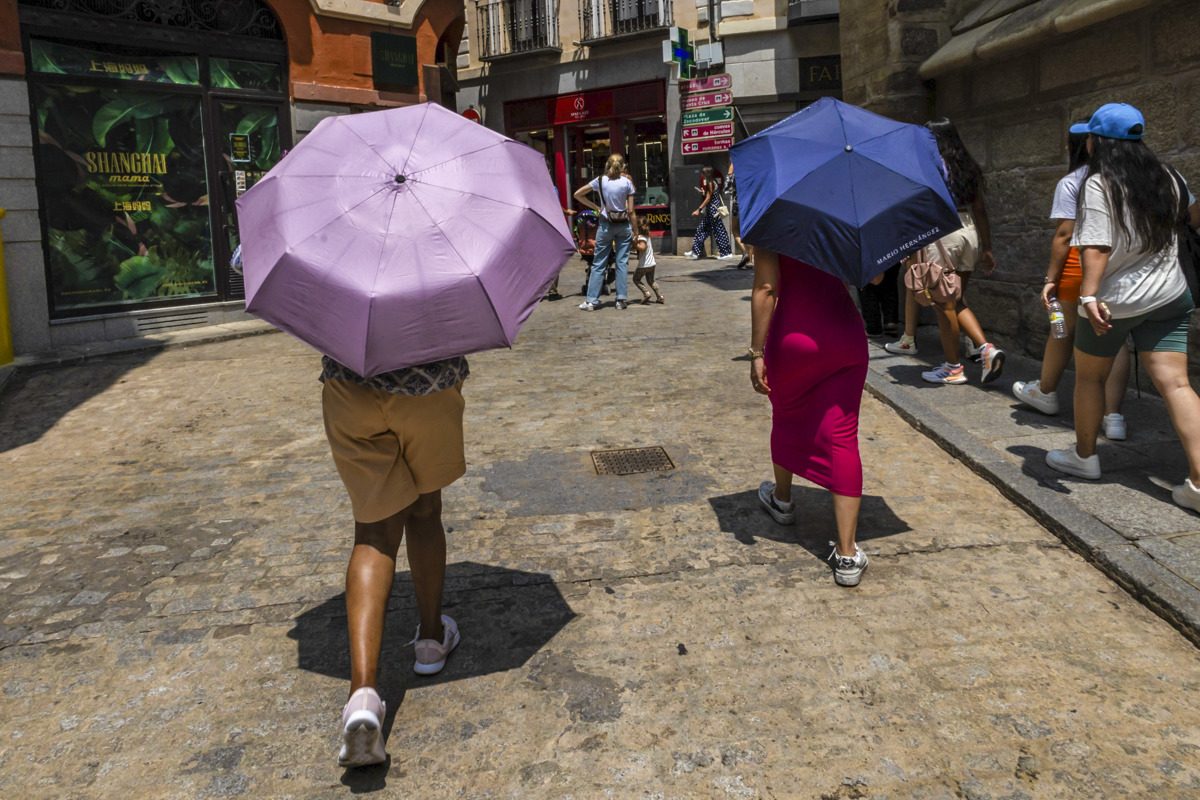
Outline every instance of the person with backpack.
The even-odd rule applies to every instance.
[[[621,310],[627,309],[627,269],[636,221],[633,199],[635,192],[633,182],[622,174],[625,164],[623,157],[614,154],[608,157],[604,173],[600,177],[581,187],[574,194],[575,199],[597,212],[600,217],[595,240],[595,255],[590,271],[586,298],[579,308],[586,311],[595,310],[600,304],[600,295],[609,261],[615,255],[616,287],[616,309]],[[598,194],[602,204],[598,205],[586,197],[594,191]]]
[[[1131,336],[1150,377],[1163,398],[1187,458],[1189,473],[1172,494],[1176,504],[1200,512],[1200,401],[1187,376],[1187,333],[1194,302],[1179,260],[1179,240],[1185,224],[1200,221],[1200,213],[1181,176],[1161,162],[1143,141],[1144,117],[1131,105],[1114,103],[1099,108],[1087,123],[1073,126],[1071,132],[1088,134],[1089,172],[1080,191],[1073,243],[1080,250],[1083,273],[1079,302],[1081,324],[1076,328],[1075,446],[1046,453],[1046,464],[1057,471],[1091,480],[1102,477],[1095,445],[1104,410],[1104,382],[1127,336]]]

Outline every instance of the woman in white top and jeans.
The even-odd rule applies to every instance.
[[[616,286],[616,308],[620,310],[627,308],[627,269],[636,221],[633,200],[635,189],[631,179],[622,175],[625,164],[623,157],[613,154],[607,160],[603,176],[579,188],[574,195],[576,200],[598,212],[600,219],[595,240],[595,253],[589,276],[586,300],[578,307],[586,311],[592,311],[600,305],[600,294],[609,259],[615,252]],[[601,206],[593,202],[586,196],[594,191],[600,196]]]
[[[1187,372],[1187,328],[1193,303],[1178,257],[1177,225],[1182,197],[1172,174],[1142,142],[1144,121],[1140,111],[1126,104],[1106,104],[1084,125],[1073,126],[1072,131],[1089,133],[1090,173],[1080,192],[1073,244],[1080,249],[1083,277],[1080,292],[1080,323],[1076,330],[1075,447],[1048,452],[1045,462],[1057,471],[1093,480],[1101,477],[1096,441],[1104,409],[1104,382],[1127,335],[1131,337],[1154,383],[1164,400],[1189,462],[1189,476],[1172,493],[1177,504],[1200,512],[1200,399],[1189,383]],[[1200,216],[1193,202],[1188,210],[1193,225]]]

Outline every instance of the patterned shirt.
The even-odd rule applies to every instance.
[[[425,395],[448,389],[465,380],[469,375],[469,368],[466,358],[461,356],[386,372],[372,377],[364,377],[329,357],[322,356],[322,372],[319,379],[322,383],[332,379],[348,381],[381,391],[402,395]]]

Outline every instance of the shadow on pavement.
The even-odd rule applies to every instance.
[[[728,262],[728,266],[719,267],[709,270],[682,274],[674,277],[699,280],[715,288],[727,290],[745,291],[753,286],[753,270],[736,270],[737,260]],[[726,263],[717,261],[716,265]]]
[[[780,526],[762,509],[755,490],[708,498],[723,532],[731,533],[738,542],[753,546],[759,538],[799,545],[822,560],[829,555],[828,542],[836,538],[831,495],[827,490],[808,486],[793,485],[793,498],[797,517],[795,526]],[[893,512],[885,499],[877,496],[863,495],[857,539],[858,543],[903,533],[913,529]]]
[[[0,452],[6,452],[37,441],[63,417],[121,380],[126,373],[148,362],[159,354],[160,350],[142,350],[126,354],[101,358],[81,364],[18,372],[0,396]]]

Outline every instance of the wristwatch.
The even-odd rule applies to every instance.
[[[747,348],[747,353],[751,360],[759,359],[764,358],[764,352],[761,350],[755,351],[752,346]]]

